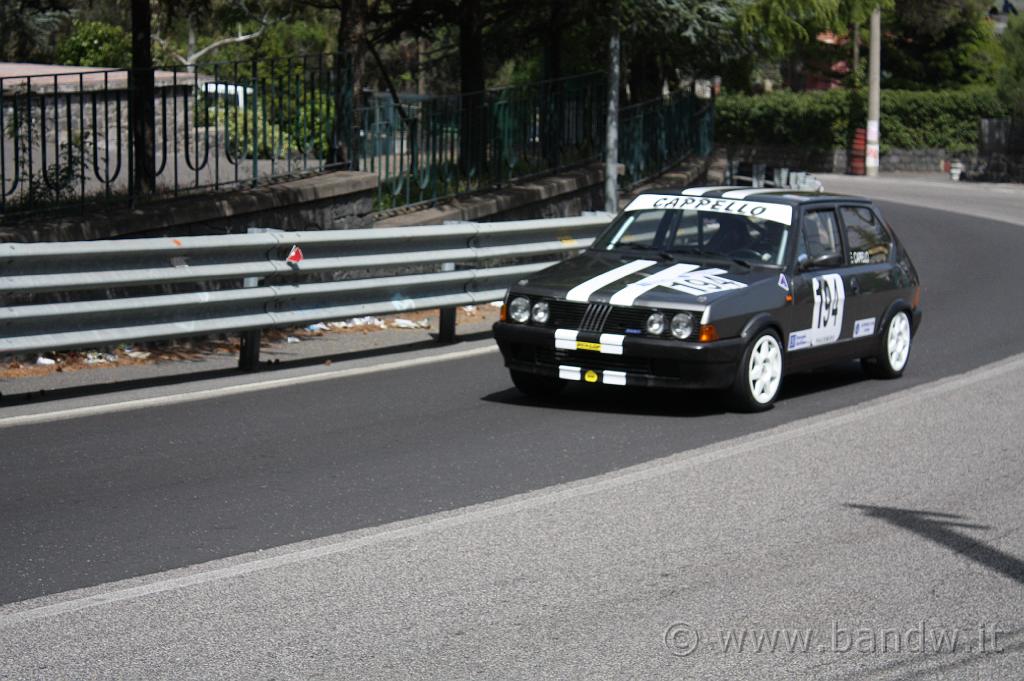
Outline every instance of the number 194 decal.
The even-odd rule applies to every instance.
[[[839,338],[842,326],[845,298],[845,290],[841,275],[832,273],[812,278],[812,290],[814,299],[812,324],[808,334],[810,345],[815,346],[836,342]]]

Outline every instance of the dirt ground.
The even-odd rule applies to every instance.
[[[45,376],[54,373],[116,368],[114,367],[181,361],[196,361],[213,355],[238,354],[240,341],[237,336],[217,338],[206,338],[138,343],[126,343],[111,347],[45,353],[17,358],[6,358],[0,365],[0,378],[9,379]],[[369,334],[395,329],[430,330],[437,315],[436,309],[332,322],[323,322],[302,327],[264,330],[261,347],[267,349],[310,338],[334,334]],[[499,306],[487,305],[457,307],[457,324],[495,322],[499,315]]]

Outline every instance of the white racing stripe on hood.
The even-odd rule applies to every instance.
[[[659,272],[652,274],[637,282],[628,285],[613,295],[609,301],[611,305],[631,306],[641,295],[658,286],[670,284],[681,275],[698,269],[698,265],[680,263],[669,267]]]
[[[566,295],[566,300],[577,302],[588,302],[591,295],[602,288],[612,283],[656,264],[654,260],[636,260],[622,265],[588,280],[571,289]]]

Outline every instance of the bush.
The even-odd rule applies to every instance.
[[[129,68],[131,64],[131,39],[128,33],[118,26],[96,21],[74,21],[71,34],[58,44],[57,57],[61,64],[96,67]]]
[[[225,125],[227,132],[227,147],[231,156],[237,158],[258,159],[285,158],[298,151],[298,147],[291,135],[270,119],[262,109],[255,112],[250,108],[243,110],[233,107],[213,112],[212,118]]]
[[[716,137],[728,145],[786,145],[822,150],[847,147],[856,127],[866,127],[866,90],[829,90],[804,92],[778,92],[762,95],[724,95],[716,101]],[[973,86],[964,89],[929,91],[883,90],[881,100],[881,140],[883,153],[891,148],[908,149],[941,148],[954,153],[976,149],[979,117],[1002,117],[1007,111],[992,86]]]

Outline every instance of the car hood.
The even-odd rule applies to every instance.
[[[655,253],[649,258],[591,251],[543,270],[512,287],[513,291],[535,295],[589,302],[687,309],[695,305],[704,306],[727,297],[743,295],[745,291],[762,288],[780,281],[780,270],[756,268],[749,269],[738,264],[698,258],[663,260]]]

